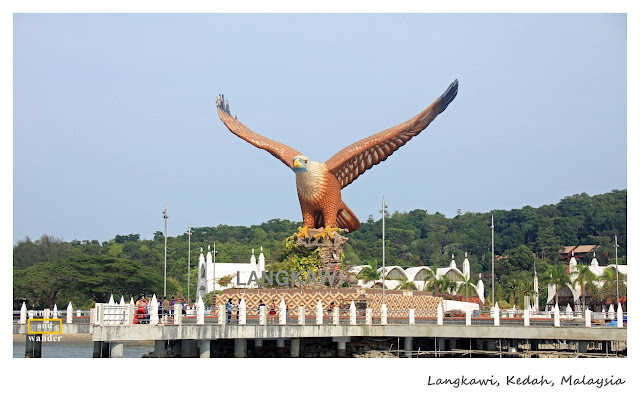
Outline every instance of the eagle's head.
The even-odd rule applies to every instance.
[[[309,163],[309,159],[306,156],[302,155],[298,155],[294,157],[293,162],[293,171],[296,173],[302,173],[307,172],[308,167]]]

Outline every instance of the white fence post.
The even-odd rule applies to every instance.
[[[27,308],[25,302],[23,301],[20,312],[20,318],[19,323],[22,324],[26,324],[27,318]]]
[[[198,298],[196,304],[196,313],[197,317],[196,320],[196,324],[201,325],[205,324],[204,323],[204,303],[200,295],[198,295]]]
[[[222,326],[226,325],[226,316],[225,305],[219,305],[218,308],[218,325],[222,325]]]
[[[388,310],[386,304],[383,303],[381,309],[381,324],[386,325],[387,323],[388,314]]]
[[[316,324],[318,325],[322,325],[323,323],[323,310],[321,300],[318,300],[318,302],[316,308]]]
[[[494,321],[494,326],[499,326],[500,324],[500,310],[498,305],[497,302],[496,302],[493,309]]]
[[[132,299],[128,304],[127,306],[126,313],[126,324],[131,325],[133,324],[134,314],[135,314],[134,307],[135,304]]]
[[[158,308],[158,304],[157,299],[155,294],[153,294],[151,301],[149,307],[148,305],[150,318],[149,324],[152,325],[156,325],[159,323]]]
[[[71,300],[68,305],[67,310],[66,322],[67,324],[71,324],[73,320],[73,310],[71,302]]]
[[[524,318],[524,326],[528,327],[529,325],[530,327],[530,319],[531,313],[529,304],[525,305],[525,308],[523,316]]]
[[[247,310],[246,303],[243,297],[241,299],[239,307],[239,320],[238,324],[241,325],[246,325],[247,314]]]
[[[266,325],[267,320],[266,317],[266,307],[265,305],[261,305],[260,307],[259,305],[259,324],[262,325]]]
[[[372,309],[370,308],[366,308],[366,325],[372,325]]]
[[[587,327],[587,328],[591,327],[591,311],[587,308],[585,311],[585,327]]]
[[[305,317],[306,319],[305,312],[305,307],[303,306],[299,306],[298,309],[298,324],[301,325],[305,325]]]
[[[411,325],[415,325],[415,309],[411,308],[410,310],[409,308],[409,324]]]
[[[48,309],[44,309],[43,314],[43,318],[45,319],[49,319],[51,316],[51,310],[47,308]]]
[[[441,301],[438,305],[437,312],[437,325],[443,325],[443,309]]]
[[[334,306],[333,311],[333,324],[335,325],[339,325],[340,309],[338,306]]]
[[[618,328],[622,328],[624,327],[623,314],[623,309],[620,303],[618,303],[617,314],[616,319],[617,317],[617,326]]]
[[[81,317],[81,310],[79,309],[77,309],[76,313],[76,317]]]
[[[554,317],[554,326],[556,327],[560,327],[560,313],[558,305],[556,304],[553,311]]]
[[[466,308],[465,321],[465,325],[467,326],[471,326],[471,310],[467,309]]]
[[[174,307],[174,325],[182,325],[182,310],[183,310],[181,302],[175,302]]]
[[[355,325],[357,324],[356,313],[356,309],[353,299],[352,301],[349,308],[350,318],[350,325]]]

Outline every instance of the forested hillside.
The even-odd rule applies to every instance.
[[[106,301],[110,293],[135,295],[142,292],[162,294],[164,261],[164,238],[162,232],[156,231],[151,239],[141,239],[139,234],[116,235],[113,239],[101,243],[95,240],[60,241],[53,232],[34,241],[28,237],[18,241],[14,248],[14,299],[25,298],[38,306],[64,305],[71,300],[79,306]],[[565,245],[591,244],[599,245],[597,256],[601,264],[608,264],[616,251],[613,245],[614,235],[618,235],[620,264],[626,263],[627,233],[627,190],[615,190],[609,193],[593,196],[583,194],[566,197],[556,204],[534,208],[527,206],[520,209],[494,211],[496,255],[504,256],[496,262],[497,285],[495,298],[508,300],[508,291],[504,290],[512,280],[527,281],[531,278],[534,255],[541,266],[559,263],[559,249]],[[487,276],[491,269],[491,213],[462,213],[450,219],[439,213],[430,214],[423,209],[407,212],[394,212],[386,216],[386,264],[406,267],[419,265],[448,266],[453,254],[460,267],[466,251],[472,266],[472,273]],[[284,238],[294,233],[301,223],[274,219],[251,227],[221,225],[214,227],[193,228],[191,242],[191,267],[196,266],[201,246],[205,250],[215,242],[218,251],[217,262],[248,262],[253,247],[257,252],[263,246],[267,264],[273,259]],[[346,265],[381,264],[382,234],[381,216],[370,216],[357,232],[347,234],[349,240],[344,250]],[[188,264],[188,235],[184,234],[176,237],[169,237],[167,256],[168,293],[186,295]],[[192,268],[191,295],[195,294],[196,270]]]

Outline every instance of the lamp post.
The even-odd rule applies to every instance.
[[[189,221],[188,232],[187,230],[188,240],[188,304],[190,304],[190,255],[190,244],[192,232],[191,231],[190,223]]]
[[[163,296],[166,297],[166,282],[167,260],[167,220],[169,217],[167,211],[167,206],[165,202],[165,208],[163,212],[163,216],[165,224],[164,239],[164,289]]]
[[[213,282],[214,300],[216,296],[216,276],[215,271],[216,255],[217,251],[216,250],[216,244],[214,241],[213,258]]]
[[[615,250],[616,270],[616,292],[618,307],[619,307],[620,300],[619,293],[618,264],[618,248],[619,246],[617,242],[617,235],[615,235]]]
[[[380,211],[382,214],[382,264],[383,269],[382,292],[382,303],[385,304],[385,287],[386,277],[385,254],[385,217],[387,210],[387,206],[383,197],[382,204],[382,208]]]
[[[491,217],[492,249],[492,307],[494,303],[495,305],[495,284],[494,286],[495,279],[495,275],[494,258],[495,260],[494,251],[494,218],[493,213]]]

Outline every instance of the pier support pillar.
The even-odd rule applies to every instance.
[[[211,345],[210,340],[200,340],[198,341],[199,347],[199,357],[202,358],[210,358],[210,353]]]
[[[284,354],[285,343],[285,339],[283,338],[278,338],[276,341],[276,346],[277,354]]]
[[[157,358],[162,358],[166,357],[166,341],[162,340],[155,340],[154,345],[154,356]]]
[[[444,338],[438,338],[437,341],[437,351],[445,351],[446,347],[446,339]]]
[[[497,351],[496,341],[492,339],[488,339],[490,340],[487,340],[487,350],[490,351]]]
[[[578,341],[577,347],[577,351],[580,353],[587,353],[588,351],[588,342],[586,341]]]
[[[113,343],[109,343],[110,349],[110,358],[122,358],[123,356],[124,344],[123,342],[111,342]]]
[[[448,339],[449,346],[448,349],[450,350],[457,349],[458,347],[457,343],[457,339],[453,338],[452,338]]]
[[[255,339],[255,353],[256,357],[261,357],[263,352],[263,339]]]
[[[103,342],[105,341],[101,342],[101,358],[109,358],[110,356],[110,344],[107,342]]]
[[[94,341],[93,344],[93,358],[99,358],[101,357],[102,341]]]
[[[197,354],[196,345],[196,341],[198,340],[180,340],[182,341],[181,345],[181,357],[184,358],[192,358],[196,356]]]
[[[234,357],[238,358],[242,358],[246,357],[246,350],[247,340],[245,339],[235,339],[234,342]]]
[[[404,344],[405,356],[408,358],[412,358],[411,353],[413,350],[413,337],[405,337],[404,340]]]
[[[352,337],[333,337],[333,341],[337,343],[337,356],[343,358],[341,357],[346,357],[346,343],[350,341]]]
[[[42,334],[35,334],[26,336],[25,351],[25,358],[41,358],[41,350],[42,340],[41,342]]]
[[[299,357],[300,347],[300,339],[296,338],[292,338],[291,341],[290,356],[295,358]]]

